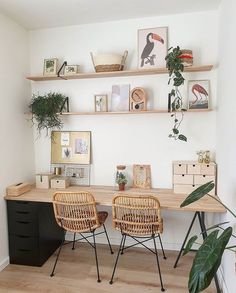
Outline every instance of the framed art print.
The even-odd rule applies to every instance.
[[[151,166],[149,165],[133,165],[133,187],[139,188],[150,189],[151,187]]]
[[[112,86],[111,103],[111,111],[114,112],[129,111],[129,101],[130,89],[130,85],[128,84],[124,84],[122,85],[114,85]]]
[[[138,30],[138,69],[151,68],[166,68],[166,62],[165,58],[167,54],[168,28],[166,27],[159,27],[155,28],[143,29]]]
[[[188,109],[196,110],[199,109],[209,109],[209,101],[210,85],[210,81],[208,80],[192,80],[188,81]]]
[[[90,152],[91,131],[52,131],[51,150],[51,163],[54,164],[90,164],[91,150]]]
[[[44,64],[43,75],[48,76],[52,75],[56,75],[57,73],[58,59],[54,58],[55,59],[46,59],[44,60]]]
[[[94,96],[95,112],[107,112],[108,110],[108,101],[107,103],[108,98],[107,95],[102,95],[102,94],[100,95],[96,95]]]

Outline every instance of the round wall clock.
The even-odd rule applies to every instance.
[[[146,93],[144,89],[140,87],[139,87],[132,89],[130,96],[130,111],[135,111],[146,110]]]

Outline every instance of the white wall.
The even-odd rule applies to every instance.
[[[116,165],[121,164],[129,165],[142,163],[151,164],[153,187],[171,187],[172,181],[172,160],[196,159],[196,151],[200,149],[209,149],[214,152],[215,148],[216,118],[215,111],[207,113],[186,113],[183,125],[183,131],[189,139],[188,143],[174,141],[168,138],[169,131],[171,130],[172,122],[169,114],[128,115],[100,116],[78,116],[64,118],[65,123],[64,130],[92,130],[92,163],[91,184],[113,185]],[[217,11],[207,12],[138,19],[41,30],[30,32],[31,75],[42,74],[43,62],[45,58],[58,57],[61,61],[67,60],[69,64],[80,64],[82,71],[93,71],[89,52],[122,52],[127,48],[129,52],[127,68],[137,68],[137,30],[143,28],[169,26],[169,46],[179,45],[183,48],[189,48],[194,51],[194,64],[217,64],[217,38],[218,16]],[[147,76],[80,80],[43,82],[32,83],[33,93],[45,93],[51,91],[58,91],[66,94],[70,97],[71,111],[94,111],[94,94],[105,93],[110,94],[112,84],[129,83],[131,87],[140,86],[147,89],[149,97],[149,107],[159,108],[167,108],[168,78],[167,74],[157,76]],[[164,213],[166,218],[164,240],[168,248],[175,248],[179,247],[191,218],[191,214],[182,214]],[[43,136],[35,142],[36,164],[37,172],[48,171],[50,167],[50,140]],[[185,74],[187,79],[211,79],[212,105],[214,110],[216,106],[216,69],[210,72]],[[186,87],[183,92],[186,98]]]
[[[29,58],[28,33],[18,25],[6,17],[0,14],[0,37],[1,41],[0,52],[1,60],[0,73],[1,95],[0,120],[0,211],[0,270],[8,263],[8,242],[6,212],[6,205],[3,198],[6,186],[31,179],[34,172],[33,145],[32,129],[24,114],[26,101],[30,96],[30,84],[24,79],[29,69]]]
[[[236,146],[236,140],[235,136],[236,126],[236,101],[234,92],[235,90],[235,72],[236,62],[234,57],[236,50],[236,42],[234,30],[236,23],[235,13],[236,9],[236,2],[232,0],[224,0],[220,8],[219,37],[219,51],[218,100],[217,123],[217,141],[216,154],[218,166],[218,190],[222,200],[235,212],[236,212]],[[231,252],[226,252],[223,264],[224,276],[227,286],[224,292],[235,292],[236,284],[235,261],[236,261],[235,254]],[[231,220],[234,228],[234,235],[236,230],[236,220],[228,214],[223,220]],[[232,241],[232,245],[235,245],[235,241]]]

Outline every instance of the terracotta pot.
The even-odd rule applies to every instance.
[[[123,183],[124,184],[119,184],[119,191],[124,191],[125,189],[125,184]]]

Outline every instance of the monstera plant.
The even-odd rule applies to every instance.
[[[183,105],[183,99],[181,94],[178,88],[183,85],[185,80],[182,74],[184,70],[183,59],[181,58],[182,52],[179,46],[172,48],[174,47],[169,48],[168,53],[165,59],[169,73],[169,79],[168,84],[172,83],[173,87],[169,94],[169,99],[173,99],[171,106],[171,110],[172,112],[171,117],[173,117],[174,123],[171,134],[168,136],[177,140],[187,141],[187,137],[180,133],[180,127],[184,117],[184,111],[186,111]]]
[[[192,247],[194,243],[200,245],[193,262],[189,276],[188,288],[190,293],[197,293],[202,291],[207,288],[210,284],[218,269],[221,263],[222,256],[225,250],[232,250],[235,252],[236,245],[231,246],[227,246],[230,239],[236,237],[236,236],[232,234],[233,231],[231,226],[223,229],[224,225],[228,224],[230,222],[224,222],[215,225],[207,229],[207,231],[211,231],[209,235],[205,237],[203,244],[198,244],[197,242],[198,236],[193,236],[188,242],[185,249],[184,254],[188,253]],[[228,212],[236,219],[236,214],[219,200],[218,198],[209,194],[209,193],[214,187],[214,183],[211,181],[201,186],[191,193],[184,201],[181,205],[182,208],[198,200],[204,196],[209,196],[218,202],[225,207]]]

